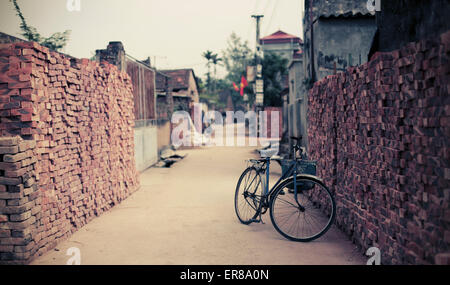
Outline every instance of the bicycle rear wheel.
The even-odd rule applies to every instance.
[[[279,233],[286,238],[293,241],[308,242],[316,239],[323,235],[331,226],[335,218],[336,208],[334,199],[328,188],[320,180],[300,175],[297,178],[297,200],[295,199],[294,184],[294,179],[290,178],[282,183],[274,190],[270,205],[270,213],[272,224]]]
[[[255,167],[249,167],[244,171],[239,179],[236,189],[235,196],[235,210],[238,218],[241,223],[245,224],[249,224],[258,216],[260,209],[262,193],[262,184],[261,177],[258,171]]]

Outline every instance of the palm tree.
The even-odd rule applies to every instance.
[[[206,64],[208,68],[207,79],[207,86],[208,94],[210,91],[211,76],[210,69],[211,65],[211,61],[214,55],[212,51],[208,50],[203,53],[203,57],[207,60],[207,64]]]
[[[216,90],[216,83],[217,79],[216,74],[217,72],[216,67],[217,69],[217,64],[220,64],[218,63],[224,59],[218,57],[218,54],[212,54],[211,61],[214,66],[214,78],[213,91],[215,94]]]

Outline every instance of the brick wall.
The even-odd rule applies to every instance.
[[[124,199],[138,187],[138,182],[134,154],[134,121],[132,88],[129,76],[108,63],[99,64],[85,59],[80,60],[71,58],[31,42],[0,45],[0,130],[2,138],[0,152],[0,263],[26,263],[33,257],[46,251],[94,218]],[[25,142],[29,143],[29,149],[21,145]]]
[[[333,190],[337,204],[337,223],[364,251],[371,246],[380,247],[383,264],[430,264],[448,262],[450,247],[450,76],[450,31],[433,40],[425,40],[409,44],[403,48],[392,52],[376,54],[371,61],[359,67],[349,68],[345,72],[330,76],[315,84],[309,94],[308,129],[310,157],[319,161],[318,173]]]
[[[19,263],[30,258],[37,251],[36,236],[39,223],[38,221],[41,216],[41,199],[36,182],[35,167],[37,161],[34,151],[36,144],[34,140],[25,141],[18,137],[0,137],[0,263],[4,263],[7,260]]]

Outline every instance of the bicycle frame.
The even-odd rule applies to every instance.
[[[261,197],[261,205],[268,206],[267,201],[274,191],[281,182],[290,177],[293,177],[294,181],[294,196],[297,203],[300,209],[304,210],[304,207],[299,203],[298,198],[297,191],[298,193],[297,184],[297,177],[298,171],[297,167],[299,159],[304,159],[304,152],[297,143],[293,148],[294,152],[294,158],[290,164],[287,171],[284,173],[282,175],[269,191],[270,168],[270,164],[271,158],[267,157],[263,160],[260,161],[264,163],[262,167],[263,170],[265,165],[266,176],[265,183]],[[297,151],[300,151],[300,157],[297,157]]]
[[[296,184],[297,168],[297,159],[294,159],[292,163],[289,166],[288,170],[283,174],[269,191],[270,166],[270,158],[266,158],[264,162],[266,165],[266,180],[263,191],[263,197],[267,197],[271,195],[275,188],[284,180],[289,177],[294,176],[294,189],[296,189],[297,183]]]

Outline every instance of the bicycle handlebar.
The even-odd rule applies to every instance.
[[[254,159],[249,159],[250,162],[254,163],[267,162],[268,160],[273,161],[279,161],[284,159],[281,157],[264,157],[266,158]]]

